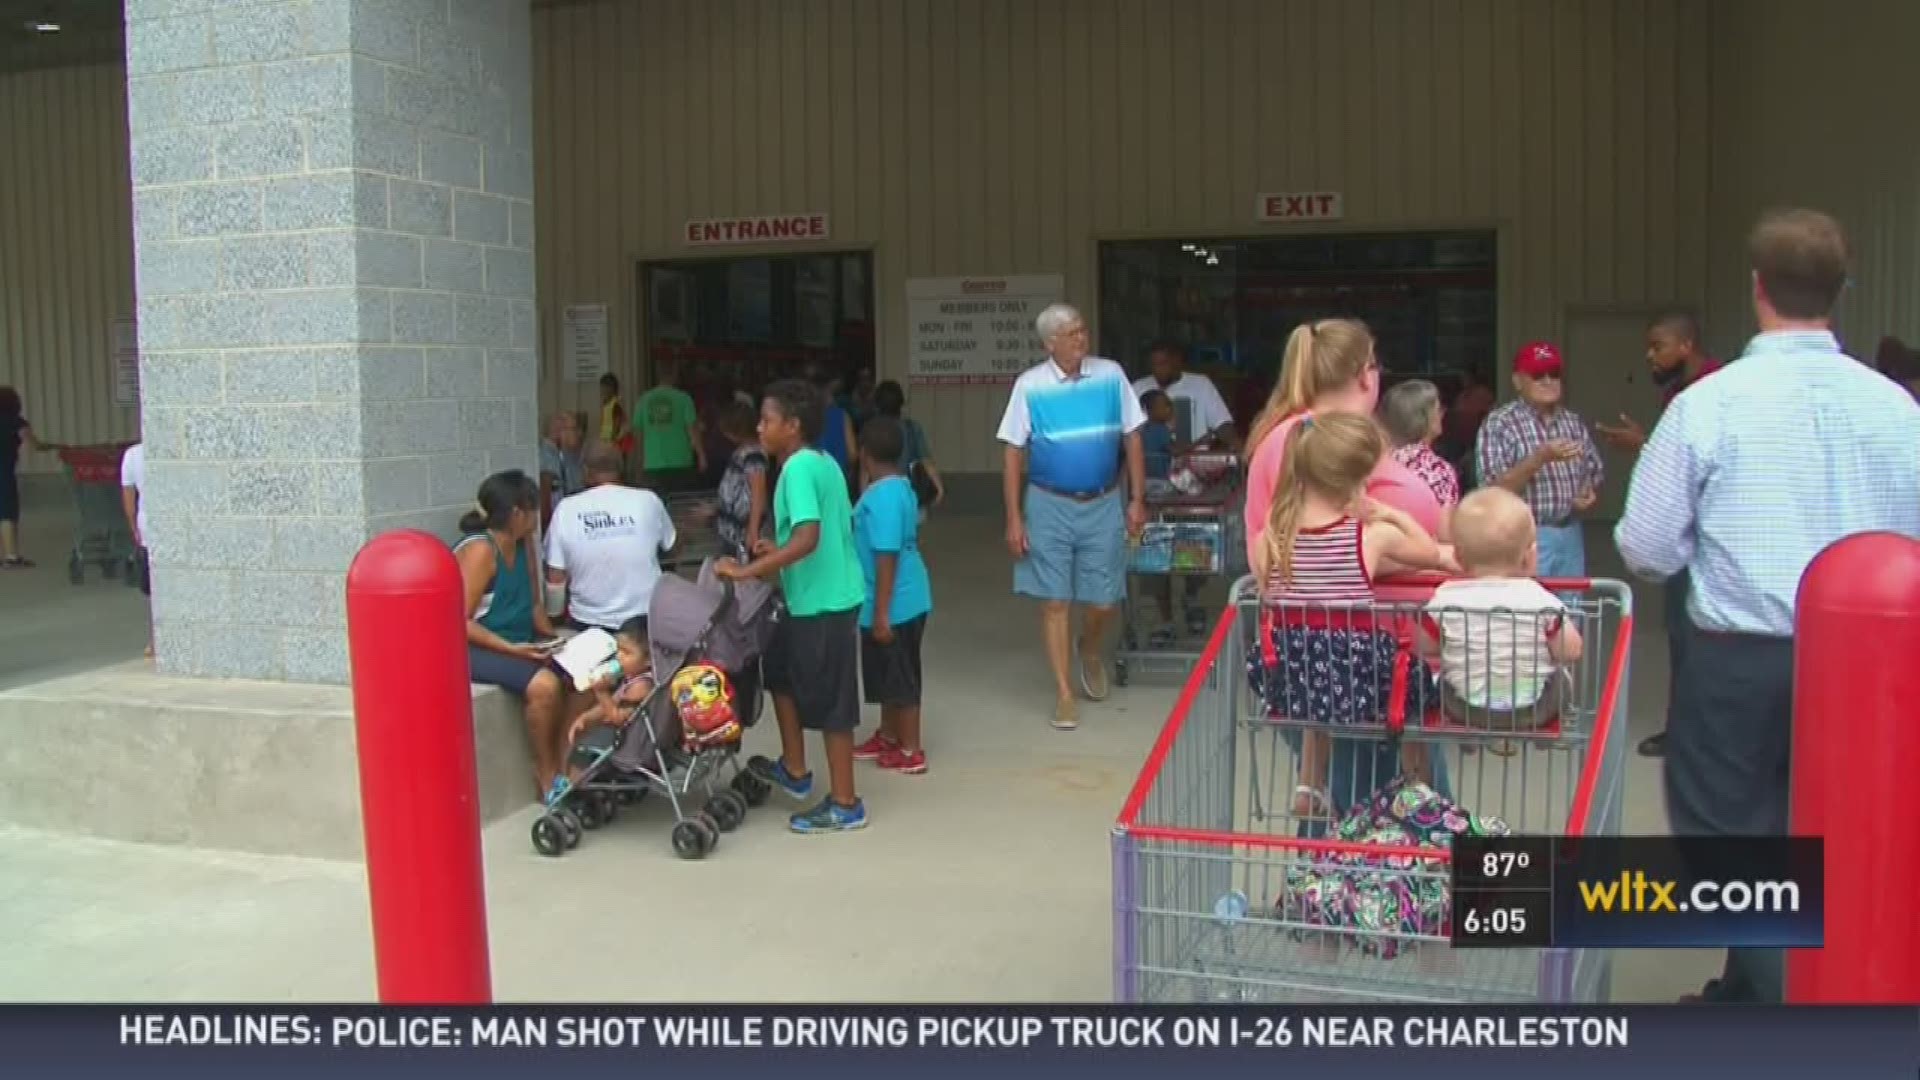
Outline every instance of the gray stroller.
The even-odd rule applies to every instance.
[[[770,793],[770,785],[741,766],[738,739],[697,746],[682,739],[682,727],[668,685],[689,664],[706,663],[724,670],[733,691],[734,716],[743,730],[757,722],[762,695],[758,663],[783,612],[773,588],[755,579],[729,583],[717,577],[708,561],[694,582],[670,573],[660,577],[650,603],[647,628],[655,688],[617,727],[598,728],[581,738],[572,755],[582,769],[565,794],[534,822],[531,841],[539,853],[555,858],[578,844],[583,832],[610,823],[621,807],[656,792],[669,800],[676,820],[670,837],[676,854],[685,859],[702,859],[717,846],[721,833],[733,831]],[[702,805],[692,809],[688,800],[698,788]]]

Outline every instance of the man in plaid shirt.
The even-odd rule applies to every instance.
[[[1538,575],[1545,578],[1578,578],[1586,575],[1582,529],[1577,516],[1594,506],[1604,467],[1597,447],[1581,417],[1564,407],[1563,359],[1558,348],[1546,341],[1525,345],[1515,357],[1513,379],[1519,398],[1492,411],[1478,431],[1475,468],[1483,486],[1501,486],[1521,496],[1532,509],[1538,528]]]

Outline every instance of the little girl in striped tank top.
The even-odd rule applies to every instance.
[[[1439,568],[1443,554],[1433,538],[1410,515],[1368,499],[1365,485],[1388,447],[1373,420],[1354,414],[1331,413],[1301,420],[1289,433],[1274,501],[1255,569],[1263,588],[1259,647],[1248,660],[1252,687],[1274,716],[1330,726],[1384,722],[1396,663],[1408,666],[1406,716],[1419,717],[1430,697],[1431,677],[1422,664],[1409,658],[1394,630],[1375,622],[1373,580],[1379,574]],[[1332,737],[1324,731],[1305,730],[1300,741],[1300,781],[1292,798],[1295,816],[1323,816],[1346,808],[1331,806],[1327,795]],[[1426,762],[1415,745],[1402,747],[1402,771],[1423,775]]]

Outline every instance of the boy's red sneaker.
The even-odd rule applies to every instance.
[[[855,747],[853,754],[855,760],[868,761],[879,759],[887,750],[897,748],[897,744],[892,741],[880,732],[876,731],[874,735]]]
[[[908,752],[897,746],[890,746],[877,758],[877,763],[881,768],[909,775],[925,774],[928,768],[925,751]]]

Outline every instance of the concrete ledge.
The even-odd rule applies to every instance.
[[[0,823],[129,841],[337,859],[360,859],[363,849],[350,690],[340,687],[158,676],[143,661],[0,692]],[[532,797],[531,768],[520,701],[494,687],[475,687],[475,726],[482,822],[489,822],[524,806]],[[423,773],[441,765],[432,760],[419,763]]]

